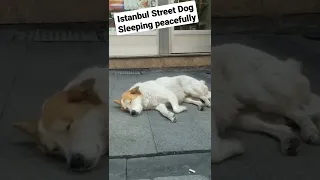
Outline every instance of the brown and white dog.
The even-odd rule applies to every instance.
[[[108,109],[106,108],[108,81],[108,69],[95,67],[87,69],[81,73],[62,90],[57,92],[47,99],[43,105],[40,118],[32,121],[23,121],[15,123],[13,126],[30,135],[34,138],[43,152],[50,155],[59,155],[64,156],[71,170],[82,171],[88,171],[96,166],[101,156],[108,152],[108,140],[106,139],[108,131],[107,127]]]
[[[199,110],[202,111],[204,110],[204,106],[211,107],[211,93],[203,80],[198,80],[189,76],[183,75],[178,76],[170,77],[162,77],[155,80],[150,80],[145,82],[141,82],[137,83],[131,87],[128,91],[124,92],[120,100],[113,100],[116,104],[120,105],[121,109],[130,113],[131,115],[136,116],[140,114],[144,110],[156,110],[160,112],[164,117],[168,118],[172,122],[176,122],[175,113],[180,113],[187,110],[187,106],[182,106],[181,103],[188,103],[192,104],[197,105]],[[174,113],[173,113],[166,108],[170,104]]]

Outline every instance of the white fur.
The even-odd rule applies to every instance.
[[[163,77],[153,80],[142,82],[137,83],[130,88],[130,90],[138,86],[142,95],[135,99],[131,102],[121,102],[131,113],[133,110],[139,114],[144,110],[154,109],[158,111],[173,122],[177,121],[176,120],[173,114],[182,112],[188,109],[184,106],[178,105],[184,102],[194,104],[198,106],[199,110],[203,110],[203,104],[200,100],[195,100],[192,98],[197,98],[203,100],[206,106],[211,107],[210,97],[211,99],[211,93],[206,85],[204,81],[200,81],[194,78],[184,75],[169,77]],[[174,113],[171,112],[167,109],[166,105],[171,104],[172,108]]]
[[[131,103],[127,103],[126,106],[129,110],[130,112],[135,111],[139,114],[144,110],[148,110],[153,109],[158,110],[162,115],[166,117],[173,122],[177,121],[173,113],[169,111],[166,107],[169,103],[170,104],[175,114],[176,113],[180,113],[187,110],[187,107],[179,105],[179,102],[177,97],[172,91],[161,85],[152,80],[149,81],[137,83],[130,88],[131,89],[138,87],[142,95],[138,98],[137,98]]]
[[[210,101],[211,97],[211,93],[203,80],[198,80],[192,77],[184,75],[178,75],[180,76],[168,77],[162,77],[155,80],[155,82],[164,86],[168,89],[170,90],[177,96],[180,103],[184,102],[188,103],[192,103],[197,105],[201,108],[201,102],[192,101],[189,97],[200,99],[204,102],[207,107],[211,107],[211,103]]]
[[[213,80],[212,91],[212,106],[214,118],[213,123],[216,127],[211,131],[221,131],[228,127],[233,125],[241,129],[256,132],[261,132],[269,134],[280,140],[282,147],[283,153],[290,153],[293,146],[297,152],[299,144],[298,139],[287,126],[266,123],[259,118],[258,114],[279,114],[270,121],[285,117],[293,120],[301,129],[301,135],[304,140],[317,144],[320,139],[319,133],[315,125],[310,119],[304,107],[308,106],[311,98],[311,93],[308,80],[300,71],[300,63],[292,59],[281,61],[270,55],[259,50],[238,44],[227,44],[214,47],[212,52],[213,56],[212,66],[213,68],[212,76]],[[218,137],[218,132],[213,132],[214,140],[212,158],[212,162],[220,162],[225,159],[244,152],[244,149],[240,142],[232,140],[224,140]],[[248,105],[252,105],[257,109],[253,111],[244,111],[240,109],[248,107]]]

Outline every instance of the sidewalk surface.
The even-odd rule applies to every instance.
[[[211,123],[211,109],[205,107],[205,111],[199,111],[195,105],[186,104],[188,110],[180,114],[176,114],[177,122],[173,123],[164,117],[157,111],[144,111],[141,115],[134,117],[120,110],[119,106],[112,101],[121,98],[122,93],[127,90],[136,83],[154,79],[165,76],[172,76],[184,74],[199,79],[205,80],[210,88],[211,86],[211,76],[201,71],[189,71],[185,72],[169,71],[157,71],[145,72],[141,75],[118,75],[120,71],[109,71],[109,97],[110,101],[109,108],[109,155],[111,159],[109,163],[110,167],[110,171],[109,176],[111,180],[131,180],[144,179],[167,180],[210,180],[210,175]],[[196,171],[197,176],[189,175],[189,168]],[[199,154],[195,152],[209,152]],[[156,155],[161,155],[163,156],[149,157]],[[180,154],[178,155],[169,155],[171,154]],[[133,157],[142,157],[140,158],[132,158]],[[132,159],[124,159],[129,157]]]
[[[204,72],[199,71],[181,72],[164,71],[154,72],[145,72],[141,75],[113,75],[119,73],[111,72],[109,74],[109,94],[110,98],[109,111],[109,154],[111,158],[117,157],[140,156],[145,156],[159,154],[188,153],[203,151],[209,152],[211,149],[211,109],[206,107],[204,111],[199,111],[195,105],[185,104],[189,109],[185,112],[176,115],[177,121],[178,122],[174,123],[164,117],[157,111],[153,110],[147,111],[143,111],[141,115],[133,117],[128,113],[121,112],[119,105],[115,104],[112,100],[120,99],[123,92],[127,91],[132,86],[136,83],[154,79],[165,76],[172,76],[184,74],[199,79],[205,80],[210,88],[211,86],[211,77]]]
[[[137,180],[141,179],[146,180],[211,180],[210,157],[210,153],[193,153],[195,154],[173,155],[164,156],[148,157],[137,158],[127,159],[111,159],[109,162],[110,169],[109,176],[110,180]],[[195,172],[190,172],[193,170]]]

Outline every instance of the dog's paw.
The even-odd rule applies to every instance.
[[[282,153],[287,156],[296,156],[298,153],[300,148],[301,142],[300,144],[300,139],[298,137],[292,136],[294,137],[285,138],[282,142],[281,140],[281,145]]]
[[[200,105],[199,107],[198,105],[198,110],[200,111],[204,111],[205,107],[204,105]]]
[[[170,112],[168,114],[168,118],[172,123],[176,123],[176,121],[177,121],[174,113]]]
[[[185,106],[180,106],[179,111],[182,112],[187,111],[187,107]]]
[[[316,145],[320,145],[320,133],[316,130],[312,131],[304,132],[301,132],[301,135],[303,139],[306,143]]]

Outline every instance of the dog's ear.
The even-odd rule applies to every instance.
[[[124,111],[125,111],[123,107],[121,105],[121,101],[119,100],[113,100],[113,102],[119,105],[120,105],[121,110]]]
[[[119,100],[113,100],[113,102],[119,105],[121,105],[121,101]]]
[[[204,80],[200,80],[200,81],[204,86],[206,83]]]
[[[85,80],[79,84],[70,88],[67,92],[68,101],[71,102],[81,102],[86,100],[94,104],[101,104],[102,102],[100,98],[98,96],[94,91],[93,88],[94,90],[95,79],[91,78],[86,80]]]
[[[37,129],[38,123],[38,121],[34,120],[30,121],[20,121],[12,124],[12,126],[16,128],[22,132],[28,135],[35,140],[38,139]]]
[[[138,86],[134,88],[129,91],[131,94],[141,94],[140,89],[139,91],[139,86]]]
[[[91,79],[87,79],[81,82],[80,85],[82,88],[87,89],[92,89],[92,91],[95,84],[95,81],[97,81],[93,78],[89,78]]]

